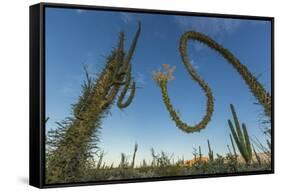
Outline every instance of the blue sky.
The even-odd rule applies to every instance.
[[[88,10],[47,8],[46,13],[46,113],[50,118],[47,125],[47,129],[56,128],[55,123],[71,115],[71,104],[75,103],[81,91],[81,85],[85,77],[83,70],[83,65],[87,65],[91,74],[96,75],[104,65],[106,57],[117,43],[119,31],[123,30],[126,35],[126,47],[127,49],[137,28],[137,21],[142,21],[142,30],[132,62],[133,74],[139,88],[133,101],[129,108],[121,111],[117,107],[113,107],[109,116],[104,120],[102,126],[100,147],[106,152],[105,159],[108,163],[119,163],[121,151],[131,156],[135,142],[139,143],[139,150],[137,154],[137,163],[143,159],[151,160],[150,151],[152,147],[158,152],[163,151],[174,155],[176,160],[179,157],[191,158],[193,149],[201,146],[203,154],[207,154],[207,139],[209,139],[215,153],[224,154],[227,150],[227,144],[230,144],[229,137],[230,132],[226,120],[232,117],[228,108],[230,103],[234,104],[241,122],[246,123],[250,135],[263,140],[264,138],[260,130],[259,116],[262,111],[262,107],[252,104],[257,101],[249,92],[247,87],[232,66],[216,53],[200,43],[192,41],[188,51],[191,61],[198,72],[209,84],[214,94],[215,100],[215,109],[212,120],[204,130],[199,133],[187,134],[178,129],[170,118],[168,113],[161,99],[161,94],[152,77],[152,72],[161,68],[163,63],[167,63],[177,68],[174,73],[175,79],[168,84],[169,93],[174,107],[180,111],[183,120],[189,124],[194,124],[199,121],[204,114],[206,98],[197,83],[191,80],[181,60],[178,50],[179,38],[185,31],[194,30],[208,35],[227,48],[258,77],[259,81],[270,91],[270,80],[271,46],[270,41],[271,29],[270,22],[262,21],[183,16],[162,15]]]

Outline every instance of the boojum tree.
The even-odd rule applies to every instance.
[[[97,150],[99,138],[98,134],[101,127],[102,119],[108,114],[111,107],[117,98],[117,106],[122,109],[126,108],[131,104],[135,94],[136,86],[131,74],[132,67],[131,62],[141,30],[141,24],[139,23],[138,29],[133,39],[129,49],[126,53],[124,49],[125,34],[121,32],[119,37],[119,41],[117,46],[107,58],[105,66],[95,79],[86,72],[86,79],[82,88],[82,94],[79,98],[78,102],[74,104],[72,109],[73,113],[73,117],[67,118],[67,120],[62,123],[57,123],[60,127],[54,131],[50,132],[47,142],[49,153],[46,162],[46,178],[49,183],[56,182],[56,183],[65,182],[82,181],[78,179],[83,177],[86,169],[88,168],[87,163],[88,159],[92,156],[93,150]]]
[[[247,85],[250,91],[253,95],[258,101],[263,108],[266,115],[271,119],[271,95],[265,89],[251,73],[245,65],[241,64],[239,60],[228,50],[218,43],[209,37],[199,32],[190,31],[184,33],[181,37],[179,47],[179,51],[184,65],[187,71],[190,75],[193,80],[197,82],[204,92],[207,99],[205,114],[201,120],[195,125],[190,125],[186,123],[180,118],[178,114],[175,110],[170,100],[168,93],[167,85],[169,81],[174,79],[173,75],[172,75],[174,68],[170,68],[168,64],[164,64],[165,71],[158,71],[153,74],[154,79],[161,90],[162,95],[162,99],[169,113],[171,118],[175,123],[178,128],[187,133],[199,132],[201,130],[205,128],[210,121],[214,110],[214,99],[213,94],[211,89],[208,85],[198,74],[190,62],[188,57],[187,48],[189,44],[189,40],[193,40],[198,41],[206,45],[217,52],[227,60],[240,75],[244,81]]]

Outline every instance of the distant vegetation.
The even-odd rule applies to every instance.
[[[151,152],[151,159],[149,163],[145,158],[138,164],[135,162],[137,154],[138,146],[136,143],[135,145],[130,159],[129,154],[121,153],[120,158],[120,163],[116,165],[112,164],[108,165],[103,159],[105,153],[101,151],[95,160],[89,160],[88,167],[84,172],[84,176],[76,179],[75,182],[109,180],[131,179],[138,178],[160,177],[171,176],[201,175],[206,174],[229,173],[252,171],[261,171],[271,170],[271,149],[270,145],[264,146],[264,150],[260,148],[257,153],[255,148],[252,144],[250,149],[253,149],[255,154],[247,156],[241,153],[244,152],[239,142],[232,142],[232,149],[227,144],[228,152],[225,156],[214,154],[211,144],[208,139],[206,143],[208,146],[208,153],[202,153],[200,145],[197,150],[194,147],[193,158],[189,160],[183,158],[175,160],[174,156],[163,151],[157,153],[152,147]],[[251,144],[250,140],[246,138],[248,143]],[[248,148],[248,144],[244,146]],[[266,135],[270,137],[270,134]],[[231,137],[236,135],[233,134]]]

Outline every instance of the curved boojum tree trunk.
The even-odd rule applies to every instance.
[[[187,49],[189,40],[193,40],[198,41],[207,45],[212,49],[216,51],[226,59],[234,68],[240,75],[246,84],[253,95],[264,109],[265,114],[271,119],[271,96],[265,89],[251,73],[245,65],[241,64],[239,60],[228,50],[219,44],[209,37],[203,34],[198,32],[191,31],[185,33],[181,36],[179,48],[182,60],[187,71],[191,76],[194,81],[196,81],[205,93],[206,97],[207,97],[206,110],[205,114],[200,122],[194,125],[189,125],[181,120],[178,114],[173,107],[170,101],[167,88],[167,84],[169,80],[167,77],[161,78],[155,78],[157,83],[160,87],[163,101],[172,119],[176,124],[176,126],[185,132],[190,133],[194,132],[198,132],[204,128],[205,128],[211,119],[214,109],[214,98],[211,90],[207,83],[198,75],[196,71],[193,67],[188,58]]]

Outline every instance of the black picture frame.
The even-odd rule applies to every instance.
[[[268,17],[242,15],[219,14],[209,13],[201,13],[177,11],[141,9],[118,7],[108,7],[98,6],[65,4],[47,3],[41,3],[30,6],[30,88],[30,123],[29,140],[30,144],[29,151],[29,184],[39,188],[48,188],[74,186],[96,185],[105,184],[128,183],[138,182],[157,181],[173,180],[216,177],[237,176],[248,175],[269,174],[274,173],[274,17]],[[271,170],[265,171],[244,172],[201,175],[180,176],[174,177],[148,178],[121,180],[116,180],[93,182],[67,183],[55,184],[45,184],[45,104],[45,8],[47,7],[78,9],[102,10],[109,11],[119,11],[139,13],[147,13],[171,15],[201,16],[204,17],[231,18],[270,21],[271,23],[271,76],[272,116],[271,122],[272,134],[272,140],[271,149],[272,153],[271,164]]]

